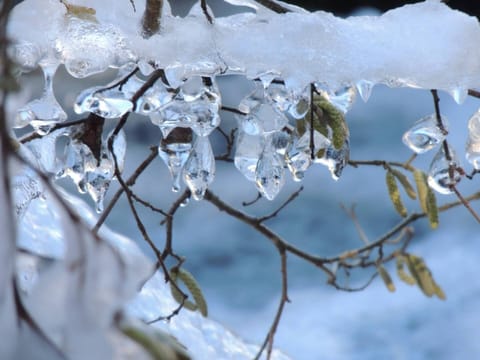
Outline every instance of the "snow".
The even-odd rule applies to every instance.
[[[480,81],[477,75],[480,70],[480,49],[476,46],[480,41],[480,28],[477,19],[455,10],[437,0],[431,0],[394,9],[380,16],[356,16],[343,19],[324,12],[307,13],[303,11],[279,14],[260,8],[257,13],[243,13],[215,19],[213,26],[208,23],[196,5],[186,18],[172,17],[167,10],[162,13],[162,32],[147,39],[140,37],[141,3],[135,13],[128,2],[79,0],[71,3],[94,8],[96,22],[65,16],[65,6],[55,0],[26,0],[14,9],[9,26],[9,33],[20,44],[33,44],[44,52],[43,56],[57,56],[61,62],[75,65],[67,67],[74,76],[83,77],[102,70],[107,66],[117,66],[136,59],[151,60],[160,68],[181,67],[183,75],[217,73],[221,71],[245,73],[249,78],[272,72],[284,79],[291,88],[302,89],[310,82],[318,81],[333,90],[345,85],[365,82],[430,89],[435,88],[452,92],[461,100],[466,89],[480,86]],[[228,1],[256,8],[250,1]],[[26,29],[23,25],[27,20],[32,25]],[[88,41],[93,38],[97,38],[95,45]],[[117,57],[111,54],[117,49]],[[82,64],[76,64],[79,56]],[[39,12],[49,16],[38,16]]]
[[[43,196],[31,199],[18,225],[20,231],[18,243],[24,253],[16,255],[17,275],[27,309],[52,341],[71,359],[116,359],[145,357],[144,352],[122,335],[111,323],[117,311],[122,311],[127,318],[148,321],[172,312],[178,305],[172,297],[162,274],[157,272],[149,279],[153,271],[153,262],[147,258],[133,241],[112,231],[104,225],[100,231],[103,241],[97,241],[87,229],[95,224],[96,216],[88,205],[74,196],[58,189],[74,211],[81,215],[88,228],[71,221],[68,216],[59,216],[64,209],[47,190]],[[258,350],[257,346],[247,344],[215,321],[205,318],[198,313],[185,310],[168,322],[158,322],[153,325],[175,336],[196,359],[252,359]],[[23,344],[36,340],[32,347],[38,346],[44,352],[51,355],[48,347],[38,343],[37,335],[24,328],[21,335]],[[2,316],[2,321],[10,320],[15,312],[12,303],[4,302],[0,310],[9,316]],[[35,351],[27,346],[25,349],[17,348],[17,355],[26,359]],[[0,330],[7,329],[4,339],[11,339],[13,324],[2,324]],[[288,359],[275,349],[273,359]],[[48,259],[49,266],[43,265],[42,259]],[[9,350],[4,346],[0,346],[0,352]],[[10,351],[15,351],[15,343],[12,342]],[[13,358],[7,354],[4,358]]]

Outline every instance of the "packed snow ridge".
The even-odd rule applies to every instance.
[[[291,89],[302,89],[309,83],[320,82],[333,91],[344,86],[362,84],[365,88],[381,82],[390,86],[405,86],[449,91],[460,101],[467,89],[480,86],[480,27],[476,18],[454,10],[437,0],[431,0],[394,9],[380,16],[356,16],[343,19],[321,11],[310,13],[298,8],[287,14],[277,14],[251,1],[226,1],[232,4],[250,6],[256,13],[243,13],[214,19],[213,25],[209,23],[197,3],[185,18],[172,16],[166,0],[162,14],[160,32],[147,39],[143,38],[141,26],[144,7],[143,2],[135,2],[136,12],[128,0],[71,0],[72,4],[90,8],[94,14],[69,14],[65,5],[57,0],[26,0],[15,8],[10,19],[9,32],[18,44],[13,52],[18,61],[28,69],[43,61],[54,60],[64,63],[68,71],[75,77],[83,77],[131,62],[143,64],[142,71],[148,72],[147,62],[166,70],[172,81],[195,75],[213,75],[223,73],[241,73],[253,78],[261,75],[270,74],[282,78]]]

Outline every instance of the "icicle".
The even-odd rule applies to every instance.
[[[41,98],[32,101],[20,109],[18,110],[14,125],[14,127],[23,127],[29,124],[32,125],[39,134],[44,135],[48,133],[55,124],[63,122],[67,119],[67,115],[58,103],[53,92],[53,77],[58,67],[58,63],[51,63],[46,61],[40,64],[44,75],[44,81],[45,79],[43,94]]]
[[[198,81],[196,80],[191,83],[187,82],[185,83],[190,85],[188,88],[189,94],[185,99],[189,106],[188,111],[192,118],[192,128],[198,136],[208,136],[213,130],[219,126],[221,120],[218,112],[221,105],[221,99],[219,91],[213,80],[209,79],[210,84],[204,84],[204,81],[208,81],[202,79],[202,87],[199,87]],[[187,99],[194,99],[188,102]]]
[[[177,192],[180,190],[181,186],[180,181],[183,168],[189,157],[192,149],[192,133],[190,129],[178,129],[174,132],[171,132],[171,136],[167,136],[163,138],[158,149],[159,155],[160,157],[168,167],[172,180],[172,191]],[[180,139],[181,134],[183,135]]]
[[[480,110],[477,110],[469,120],[468,125],[468,138],[466,146],[466,157],[469,162],[473,165],[476,170],[480,170]]]
[[[460,105],[463,104],[466,99],[468,95],[468,89],[464,88],[465,87],[458,86],[449,91],[450,94],[456,103]]]
[[[428,183],[431,188],[442,194],[448,194],[452,193],[451,186],[457,184],[461,179],[461,175],[458,171],[457,168],[460,164],[455,152],[453,149],[449,148],[450,161],[447,158],[443,147],[441,147],[435,156],[431,163],[428,175]],[[451,175],[451,169],[453,169],[453,173]]]
[[[350,86],[341,88],[335,91],[331,91],[330,89],[319,83],[315,83],[315,86],[318,92],[334,106],[344,114],[345,114],[350,110],[354,103],[356,98],[356,93],[355,88]]]
[[[422,118],[415,123],[407,132],[405,132],[402,138],[403,142],[413,151],[419,154],[423,153],[433,148],[445,139],[446,135],[438,125],[436,115],[434,114]],[[442,122],[445,129],[447,129],[448,123],[447,119],[442,116]]]
[[[267,146],[259,159],[256,170],[256,185],[259,192],[268,200],[273,200],[277,195],[279,193],[285,182],[284,162],[275,151]]]
[[[257,164],[262,152],[264,145],[264,139],[260,134],[252,135],[240,129],[237,135],[236,142],[236,148],[234,160],[234,163],[237,169],[250,181],[255,181]]]
[[[210,184],[214,180],[215,172],[215,161],[212,149],[208,137],[200,136],[196,139],[190,156],[185,164],[183,173],[184,181],[189,188],[195,200],[201,200]]]
[[[364,102],[367,102],[370,97],[374,84],[373,82],[365,80],[361,80],[357,82],[356,86],[359,93],[361,97]]]

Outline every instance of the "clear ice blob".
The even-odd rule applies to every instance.
[[[334,180],[338,180],[348,162],[350,153],[349,139],[346,139],[345,143],[340,149],[336,149],[333,145],[328,146],[323,157],[314,159],[314,162],[322,164],[326,166],[329,170],[331,175]]]
[[[360,96],[364,102],[368,101],[371,95],[372,90],[375,84],[373,82],[365,80],[361,80],[356,83],[357,90],[360,95]]]
[[[318,152],[323,149],[327,149],[331,145],[331,141],[315,129],[313,135],[313,150],[312,148],[310,131],[307,127],[307,131],[299,138],[297,137],[289,146],[285,155],[285,162],[293,177],[294,181],[301,181],[304,176],[304,172],[310,167]]]
[[[136,108],[136,112],[145,115],[149,115],[159,110],[164,107],[172,101],[174,97],[174,93],[167,88],[161,81],[157,81],[154,86],[151,87],[137,102]]]
[[[183,174],[184,182],[189,188],[192,194],[192,196],[195,200],[199,200],[203,199],[204,195],[210,184],[214,179],[215,173],[215,161],[212,149],[208,137],[198,136],[195,141],[194,146],[188,159],[184,167]]]
[[[288,111],[293,104],[292,94],[287,90],[284,84],[278,83],[272,83],[265,88],[265,98],[280,112],[284,112]]]
[[[266,139],[267,146],[272,148],[279,154],[283,156],[285,155],[287,148],[292,140],[291,134],[293,130],[287,127],[282,129],[274,132],[270,134],[267,134]]]
[[[294,96],[292,104],[289,109],[288,112],[293,118],[297,119],[301,119],[305,117],[310,108],[311,96],[310,85],[304,89],[304,91],[299,94]]]
[[[435,113],[425,117],[424,117],[419,120],[408,130],[404,134],[402,138],[405,145],[418,154],[420,154],[430,150],[443,141],[446,137],[446,131],[448,124],[447,119],[443,116],[441,117],[444,129],[441,129],[438,124]]]
[[[463,104],[466,99],[468,95],[468,89],[460,86],[458,86],[449,91],[450,94],[456,103],[460,105]]]
[[[256,135],[252,135],[246,132],[239,130],[236,139],[236,146],[235,150],[234,163],[237,169],[244,175],[246,179],[253,182],[256,178],[256,168],[264,147],[264,137],[258,134]]]
[[[315,83],[315,86],[318,92],[333,105],[344,114],[345,114],[351,109],[356,98],[356,92],[354,87],[350,86],[343,87],[334,91],[325,86],[320,83]]]
[[[442,146],[433,159],[428,172],[428,185],[437,192],[443,194],[449,194],[453,192],[452,187],[458,183],[461,179],[461,175],[457,169],[460,164],[455,151],[451,148],[447,149],[451,159],[447,159],[444,147]]]
[[[74,105],[74,111],[78,114],[89,112],[93,113],[104,118],[116,118],[120,117],[133,109],[133,104],[129,99],[125,98],[125,94],[116,88],[104,90],[106,89],[103,87],[94,87],[85,90],[78,96]]]
[[[264,197],[269,200],[273,200],[278,194],[285,183],[285,179],[284,160],[272,149],[265,148],[259,159],[256,170],[256,175],[255,180],[257,189],[262,195]]]
[[[264,89],[261,85],[257,84],[254,90],[241,101],[238,107],[239,111],[244,112],[242,113],[248,114],[254,109],[258,107],[261,104],[266,102],[266,100],[264,94]]]
[[[181,142],[177,142],[175,141],[171,142],[164,138],[161,142],[158,149],[159,156],[163,161],[166,165],[170,173],[172,180],[172,191],[177,192],[182,188],[180,182],[182,175],[183,168],[189,157],[192,149],[192,142],[187,139]]]
[[[188,102],[197,100],[203,95],[206,89],[203,80],[201,76],[192,76],[184,82],[180,88],[180,93],[184,100]]]
[[[268,103],[261,104],[253,109],[250,115],[255,117],[260,125],[264,133],[268,133],[280,130],[288,124],[288,119],[282,114],[276,111],[272,105]]]
[[[262,134],[263,130],[262,131],[261,125],[258,119],[254,116],[246,115],[247,116],[239,115],[235,115],[236,120],[237,119],[239,130],[240,130],[250,135],[258,135]]]
[[[468,125],[468,137],[466,145],[466,158],[473,166],[476,170],[480,170],[480,110],[477,110],[469,120]]]
[[[43,71],[45,83],[44,84],[43,94],[41,98],[31,101],[23,107],[18,110],[14,123],[14,127],[23,127],[30,124],[39,134],[44,135],[48,133],[56,124],[63,122],[67,119],[67,115],[57,101],[53,91],[53,77],[58,67],[58,63],[42,62],[40,65]]]

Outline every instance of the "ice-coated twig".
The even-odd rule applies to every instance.
[[[163,5],[163,0],[146,0],[146,5],[145,10],[142,21],[143,35],[145,38],[149,38],[160,30]]]

